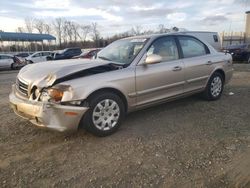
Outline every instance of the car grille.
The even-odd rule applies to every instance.
[[[16,86],[19,91],[23,94],[27,96],[28,96],[28,84],[23,81],[21,81],[21,80],[17,78],[16,82]]]

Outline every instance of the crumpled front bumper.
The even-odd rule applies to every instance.
[[[72,131],[77,130],[81,119],[84,114],[88,109],[87,107],[72,106],[68,106],[64,105],[51,103],[47,102],[48,103],[37,101],[32,101],[22,97],[16,90],[15,84],[12,87],[12,91],[9,96],[10,105],[11,107],[17,115],[29,120],[29,121],[38,126],[55,130],[62,132],[65,131]]]

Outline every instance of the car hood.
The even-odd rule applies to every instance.
[[[32,85],[36,85],[39,87],[47,87],[53,85],[53,84],[56,80],[61,79],[65,77],[68,77],[79,72],[90,69],[95,67],[104,66],[110,64],[110,62],[106,61],[98,60],[94,60],[74,59],[69,59],[71,60],[66,60],[50,61],[33,64],[30,64],[21,69],[18,75],[18,78]]]

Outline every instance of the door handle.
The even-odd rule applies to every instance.
[[[178,71],[182,70],[182,67],[180,66],[176,66],[174,67],[173,67],[172,71]]]
[[[210,65],[214,63],[213,62],[209,60],[209,61],[206,62],[206,65]]]

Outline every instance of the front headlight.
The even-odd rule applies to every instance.
[[[60,102],[63,96],[63,91],[62,91],[58,89],[52,88],[48,88],[50,89],[45,89],[41,92],[40,99],[41,101],[46,102]]]

